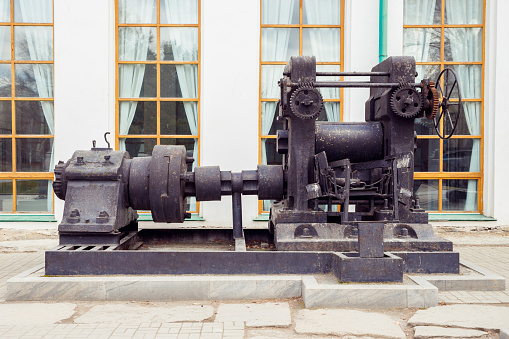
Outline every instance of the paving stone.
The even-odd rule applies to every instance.
[[[159,307],[161,306],[120,304],[106,304],[92,307],[88,312],[75,319],[75,323],[110,323],[133,324],[138,324],[146,322],[156,323],[157,322],[184,322],[182,321],[195,322],[202,321],[212,316],[214,312],[214,307],[207,305],[173,306]]]
[[[291,323],[291,317],[289,303],[264,303],[262,304],[251,303],[247,304],[223,304],[218,307],[215,322],[231,322],[244,321],[247,327],[278,326],[289,326]]]
[[[489,334],[484,331],[475,330],[471,329],[455,328],[432,326],[416,326],[415,331],[414,338],[432,338],[436,337],[459,338],[474,338]]]
[[[392,318],[386,315],[380,313],[366,312],[355,310],[333,309],[318,309],[316,310],[301,310],[295,316],[295,332],[303,334],[324,334],[342,336],[348,335],[363,336],[377,336],[393,338],[406,338],[405,334]]]
[[[507,326],[509,315],[509,307],[481,305],[469,305],[458,304],[452,305],[434,307],[424,310],[419,310],[409,319],[408,323],[414,325],[427,325],[450,326],[469,328],[473,328],[489,330],[497,330]]]
[[[12,304],[0,303],[0,325],[29,325],[52,324],[70,317],[74,314],[76,305],[71,303],[20,303]]]

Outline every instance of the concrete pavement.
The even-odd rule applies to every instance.
[[[44,262],[44,242],[33,241],[55,239],[45,234],[39,237],[4,238],[0,244],[0,338],[335,338],[339,337],[358,338],[423,338],[440,337],[463,338],[507,338],[509,331],[499,333],[500,328],[509,327],[509,283],[504,291],[461,291],[439,292],[440,306],[423,310],[410,308],[385,310],[325,308],[305,309],[301,298],[279,300],[233,301],[139,302],[5,302],[7,279]],[[487,231],[474,233],[454,232],[453,239],[461,239],[455,247],[463,259],[490,270],[509,279],[509,243],[506,236]],[[493,242],[500,245],[490,247]],[[16,241],[16,247],[9,241]]]

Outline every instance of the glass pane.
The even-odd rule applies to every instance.
[[[17,97],[28,97],[53,98],[53,65],[49,64],[15,64],[15,91]]]
[[[162,24],[198,24],[198,0],[161,0],[160,3],[161,10],[160,19]]]
[[[44,61],[53,60],[53,27],[31,26],[19,26],[14,28],[15,50],[15,60],[31,60]]]
[[[413,188],[415,197],[419,198],[419,206],[427,211],[438,211],[439,185],[439,180],[414,180],[414,186]]]
[[[323,98],[326,99],[340,99],[340,88],[319,88]],[[340,72],[340,65],[316,65],[316,72]],[[317,81],[339,81],[341,77],[337,76],[317,76]],[[360,80],[359,78],[354,80]]]
[[[16,121],[16,134],[53,134],[54,125],[53,112],[53,102],[45,101],[44,102],[38,101],[16,101],[15,107]]]
[[[278,85],[278,81],[283,77],[283,73],[285,65],[262,65],[261,70],[261,99],[280,99],[280,88]]]
[[[445,24],[482,24],[484,11],[483,10],[483,0],[449,0],[445,2]]]
[[[13,171],[12,164],[12,139],[8,138],[0,138],[0,171],[3,172],[11,172]]]
[[[303,24],[318,25],[341,25],[341,6],[339,0],[303,0]]]
[[[119,0],[118,5],[118,20],[120,24],[127,23],[138,23],[147,24],[156,23],[157,17],[156,0]]]
[[[160,44],[161,60],[180,61],[198,61],[198,28],[194,27],[160,27]]]
[[[53,200],[52,181],[48,180],[16,180],[16,207],[18,212],[53,212]]]
[[[13,210],[13,181],[11,180],[0,180],[0,212],[12,212]]]
[[[423,79],[428,79],[434,82],[437,80],[441,70],[440,69],[440,65],[416,65],[416,71],[417,73],[416,82],[420,82]]]
[[[418,136],[419,135],[434,135],[435,133],[434,124],[434,120],[430,119],[425,118],[427,117],[421,117],[423,118],[419,118],[415,119],[415,122],[414,129]]]
[[[462,102],[463,112],[459,117],[458,123],[456,129],[454,133],[456,135],[480,135],[481,131],[481,102]],[[449,106],[449,111],[452,122],[445,116],[444,128],[447,136],[451,132],[453,124],[457,118],[458,107],[457,103],[452,102],[452,106]]]
[[[444,141],[443,168],[444,172],[479,172],[480,168],[479,164],[480,154],[480,139],[449,139]]]
[[[404,0],[404,25],[437,25],[441,23],[441,0],[421,1],[423,0]]]
[[[12,132],[12,118],[11,101],[0,101],[0,134],[11,134]]]
[[[463,99],[478,99],[482,97],[481,85],[482,85],[482,65],[452,65],[452,67],[456,73],[460,87],[461,95]],[[457,98],[458,96],[457,91],[458,87],[455,86],[452,93],[451,98]]]
[[[279,115],[277,102],[261,102],[261,122],[262,126],[261,135],[276,135],[276,131],[283,128],[282,122],[277,119],[278,115]]]
[[[268,0],[262,0],[261,9],[262,7],[262,24],[279,24],[283,25],[294,24],[299,24],[299,1],[295,0],[282,0],[278,1]]]
[[[119,61],[138,61],[157,60],[157,53],[156,28],[152,27],[119,27],[118,45],[119,51]]]
[[[407,56],[413,56],[417,62],[441,61],[441,30],[433,28],[404,28],[403,45],[403,54]]]
[[[445,211],[478,211],[477,202],[477,180],[467,179],[456,179],[454,180],[443,180],[442,193],[442,209]]]
[[[11,41],[10,26],[0,26],[0,60],[11,60]],[[1,17],[1,13],[0,11],[0,15]]]
[[[198,113],[198,102],[161,102],[161,119],[160,133],[163,135],[197,135],[198,133],[197,121]]]
[[[48,172],[54,169],[50,163],[52,159],[53,147],[53,138],[25,138],[16,140],[16,170],[20,172]]]
[[[0,22],[9,22],[11,21],[10,16],[10,0],[0,0]]]
[[[153,148],[157,144],[157,139],[153,138],[148,139],[140,138],[130,138],[126,139],[120,139],[120,145],[119,150],[125,150],[129,153],[131,158],[138,157],[151,156]]]
[[[141,101],[137,102],[119,102],[119,134],[122,135],[151,134],[157,134],[157,103],[152,101]]]
[[[303,28],[302,47],[302,55],[315,55],[317,62],[329,62],[340,61],[340,35],[341,29],[337,28]]]
[[[262,153],[262,159],[262,164],[273,165],[278,165],[282,164],[282,155],[276,152],[276,140],[275,138],[271,138],[269,139],[263,139],[261,140],[262,144],[262,152],[265,150],[265,154]]]
[[[157,65],[133,64],[121,64],[119,67],[119,97],[122,98],[157,97]]]
[[[288,62],[291,56],[299,56],[299,28],[262,28],[262,61],[281,61]]]
[[[14,0],[14,21],[24,23],[53,23],[53,5],[52,0]]]
[[[161,85],[160,94],[161,92],[161,97],[188,98],[197,98],[198,88],[197,90],[198,78],[198,65],[172,65],[160,65],[161,71],[160,77]]]
[[[415,151],[414,162],[415,160],[414,169],[415,172],[439,172],[440,158],[440,153],[439,146],[440,144],[439,139],[417,139],[417,148]]]
[[[482,51],[483,39],[482,28],[445,28],[444,35],[444,45],[445,61],[468,62],[482,61]]]
[[[12,96],[11,79],[11,65],[9,64],[0,64],[0,97],[10,97]]]

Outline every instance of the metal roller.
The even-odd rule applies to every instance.
[[[333,161],[347,159],[354,163],[375,160],[383,159],[384,155],[383,142],[383,131],[382,124],[378,122],[348,123],[340,122],[316,122],[315,151],[317,154],[323,151],[326,152],[328,161]]]

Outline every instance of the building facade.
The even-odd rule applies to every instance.
[[[503,176],[509,164],[507,157],[509,110],[505,104],[502,82],[509,75],[508,56],[508,23],[501,16],[509,11],[509,3],[501,0],[248,0],[91,0],[86,2],[71,0],[2,0],[0,4],[0,152],[0,218],[14,221],[27,216],[61,217],[64,202],[54,198],[51,190],[52,168],[57,160],[67,160],[76,149],[90,149],[93,140],[104,146],[103,133],[110,132],[109,141],[116,149],[127,150],[132,157],[150,155],[155,144],[182,144],[193,153],[196,165],[218,165],[224,170],[238,171],[256,168],[257,164],[274,164],[281,160],[275,151],[277,84],[285,64],[291,55],[316,55],[319,70],[346,71],[368,71],[380,61],[380,54],[415,56],[419,78],[428,77],[435,80],[443,68],[453,68],[458,75],[464,111],[454,137],[448,140],[439,139],[428,119],[417,119],[415,127],[418,137],[414,193],[420,197],[422,207],[435,214],[494,217],[501,224],[509,224],[509,210],[504,206],[509,185]],[[322,92],[326,103],[318,120],[339,121],[363,121],[368,89],[328,89]],[[188,208],[201,225],[222,226],[231,224],[231,202],[228,196],[220,202],[188,202]],[[244,225],[256,225],[269,204],[247,195],[243,200]],[[450,122],[446,120],[438,127],[443,134],[450,130]]]

